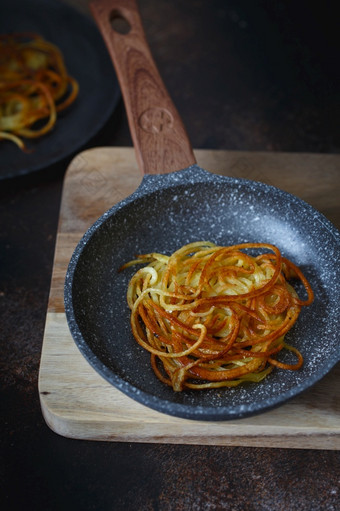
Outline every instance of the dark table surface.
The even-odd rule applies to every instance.
[[[41,414],[37,384],[63,179],[68,160],[33,175],[0,182],[0,276],[1,466],[1,509],[158,510],[332,510],[340,509],[340,455],[339,451],[114,443],[70,440],[57,435],[48,428]],[[161,73],[187,128],[193,148],[324,153],[340,153],[340,134],[336,110],[339,106],[338,68],[339,50],[336,28],[336,12],[329,2],[248,0],[140,0],[140,7],[148,39]],[[117,110],[104,128],[86,147],[132,145],[123,105],[119,104]],[[72,5],[84,12],[88,12],[86,1],[72,0]]]

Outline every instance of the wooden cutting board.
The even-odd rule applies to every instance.
[[[339,364],[321,381],[312,388],[279,408],[247,419],[221,422],[201,422],[172,417],[152,410],[130,399],[108,383],[91,367],[78,350],[69,332],[63,307],[63,288],[66,269],[74,248],[86,230],[104,211],[136,189],[141,180],[133,148],[100,148],[82,152],[72,161],[65,176],[48,308],[43,343],[39,379],[39,389],[42,411],[46,421],[52,430],[63,436],[80,439],[135,442],[173,443],[327,449],[340,449],[340,368]],[[195,154],[199,165],[213,172],[261,181],[277,186],[302,198],[319,210],[340,229],[340,155],[266,153],[196,150]]]

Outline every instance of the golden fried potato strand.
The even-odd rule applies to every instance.
[[[31,139],[40,137],[51,131],[57,120],[57,114],[71,105],[75,100],[80,90],[77,81],[68,75],[62,54],[56,46],[45,40],[38,34],[25,33],[19,34],[15,33],[7,35],[0,35],[0,139],[13,141],[22,151],[28,151],[23,138]]]
[[[225,247],[217,246],[210,242],[195,242],[182,247],[170,256],[156,253],[144,254],[125,264],[121,270],[137,264],[146,264],[133,275],[128,286],[127,299],[131,312],[131,328],[136,341],[151,354],[151,364],[157,377],[176,391],[181,391],[185,388],[198,389],[234,386],[246,381],[259,382],[269,374],[275,366],[286,370],[297,370],[303,365],[303,357],[297,349],[286,344],[284,338],[298,318],[302,307],[311,304],[314,298],[311,286],[298,268],[281,254],[275,245],[264,243],[246,243]],[[307,293],[307,300],[301,300],[287,279],[293,277],[301,280]],[[288,364],[277,361],[275,357],[283,349],[291,350],[297,358],[296,364]],[[259,255],[249,255],[249,250],[255,252]]]

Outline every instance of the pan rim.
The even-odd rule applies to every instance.
[[[271,185],[242,178],[235,178],[211,173],[201,168],[197,165],[193,165],[187,169],[166,174],[145,176],[136,191],[110,208],[100,216],[84,234],[73,253],[66,273],[64,298],[67,321],[73,338],[79,350],[92,367],[111,384],[126,395],[142,404],[160,412],[187,419],[213,421],[233,420],[265,412],[282,404],[305,391],[324,377],[339,361],[340,353],[336,353],[327,359],[322,366],[299,384],[271,398],[266,397],[255,402],[251,403],[228,406],[201,406],[178,403],[150,394],[138,388],[115,373],[101,361],[88,345],[77,322],[72,299],[72,290],[74,274],[81,254],[90,241],[95,232],[110,218],[120,210],[137,199],[169,187],[169,185],[184,185],[188,183],[219,181],[226,184],[240,185],[244,187],[252,185],[269,193],[275,192],[282,194],[292,202],[297,203],[308,212],[313,213],[332,236],[336,244],[340,246],[340,233],[326,217],[306,202],[292,194]],[[156,186],[155,191],[152,186]]]

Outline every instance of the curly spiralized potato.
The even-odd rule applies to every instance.
[[[313,302],[313,291],[301,271],[291,262],[283,257],[276,246],[264,243],[247,243],[225,247],[217,246],[209,242],[196,242],[184,246],[169,256],[156,253],[142,255],[124,265],[122,269],[138,264],[147,264],[135,273],[128,285],[127,299],[131,312],[131,323],[133,335],[138,343],[151,354],[151,364],[157,377],[176,391],[186,388],[199,389],[234,386],[246,381],[258,382],[265,378],[275,367],[291,370],[298,370],[303,365],[303,357],[295,347],[287,345],[284,338],[298,318],[302,307]],[[275,357],[283,348],[292,352],[297,356],[297,362],[292,364],[280,362]],[[307,300],[301,300],[288,280],[292,278],[300,279],[307,293]],[[250,249],[260,252],[256,257],[245,252]]]
[[[17,144],[22,150],[27,151],[23,138],[31,139],[41,137],[52,129],[57,121],[57,114],[72,104],[78,95],[79,87],[77,81],[68,75],[61,52],[55,45],[43,39],[39,34],[18,34],[0,35],[0,139],[10,140]]]

